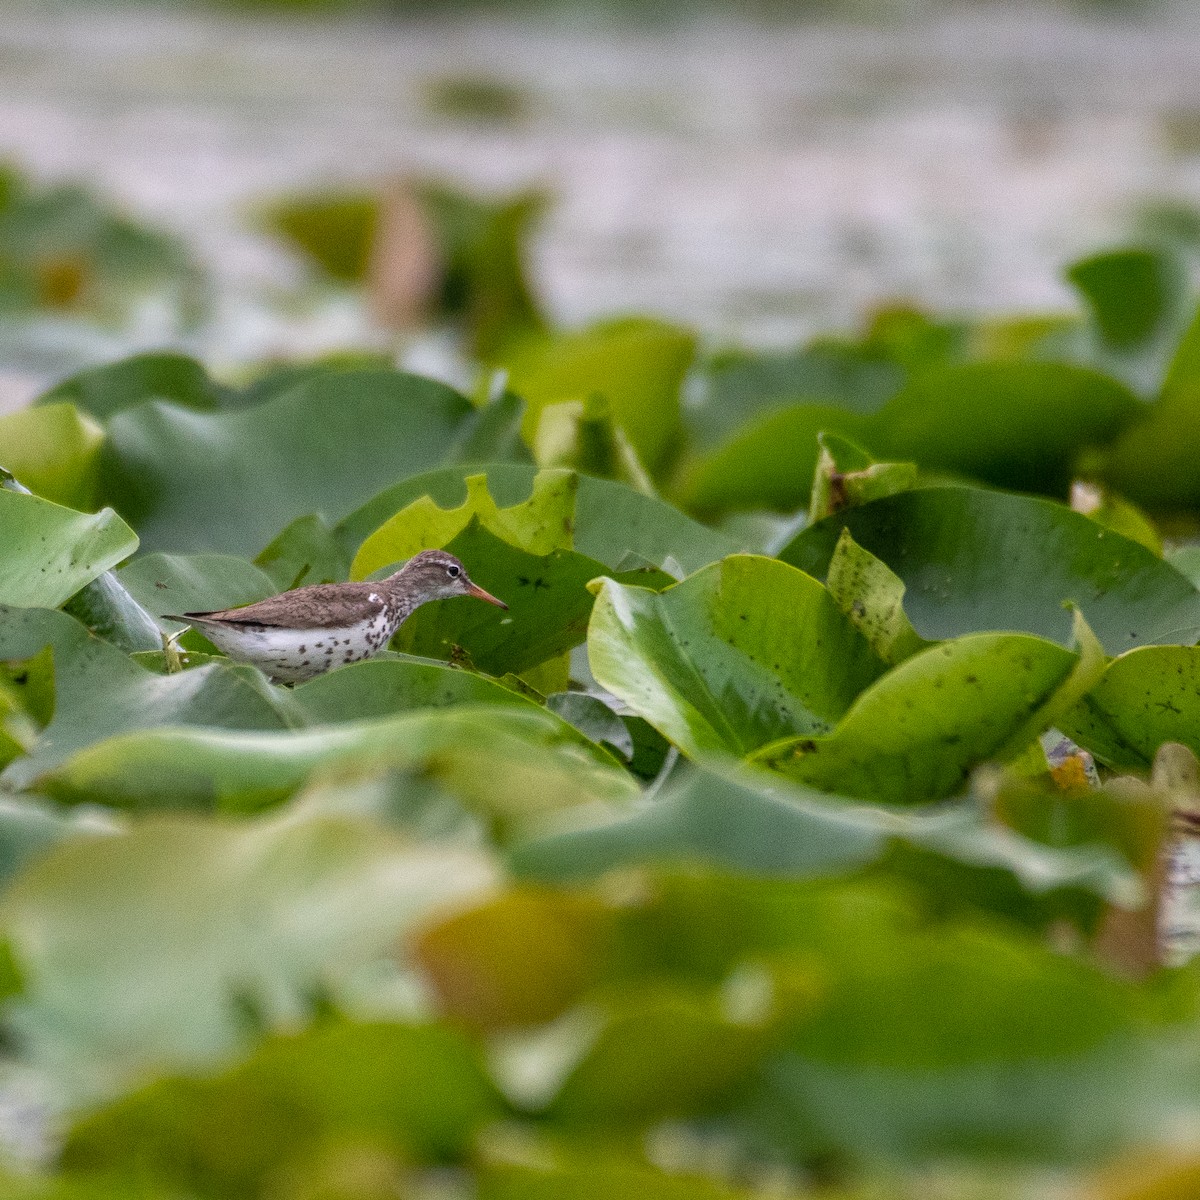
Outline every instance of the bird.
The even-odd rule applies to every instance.
[[[385,648],[401,623],[417,608],[428,601],[466,595],[506,609],[508,605],[471,581],[461,560],[442,550],[425,550],[411,558],[397,571],[381,581],[307,585],[240,608],[164,615],[164,619],[193,626],[231,659],[256,666],[277,683],[300,683],[342,665],[362,660]]]

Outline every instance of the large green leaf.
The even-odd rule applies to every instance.
[[[118,578],[117,572],[109,570],[98,576],[73,596],[62,609],[82,623],[92,632],[129,653],[160,650],[162,646],[162,630],[149,611],[136,600]]]
[[[4,888],[32,861],[66,838],[82,836],[88,837],[107,836],[115,831],[115,823],[96,819],[94,814],[76,811],[66,812],[36,798],[11,796],[0,792],[0,888]]]
[[[1127,355],[1148,349],[1175,325],[1186,289],[1179,263],[1163,250],[1134,247],[1099,253],[1073,263],[1066,272],[1067,279],[1077,288],[1087,302],[1102,346],[1114,352]]]
[[[975,634],[933,647],[911,656],[862,693],[830,734],[813,737],[791,737],[758,750],[755,760],[822,790],[898,804],[939,799],[961,790],[974,766],[987,759],[1013,757],[1068,709],[1101,677],[1105,657],[1095,643],[1080,657],[1047,640],[1021,634]]]
[[[746,982],[747,1000],[772,1001],[792,987],[804,998],[781,1048],[768,1054],[740,1114],[754,1133],[799,1163],[830,1153],[868,1162],[891,1158],[928,1162],[941,1156],[1004,1154],[1033,1159],[1110,1151],[1124,1138],[1142,1137],[1191,1094],[1185,1072],[1164,1070],[1171,1042],[1164,1036],[1155,1054],[1145,1044],[1159,1032],[1152,995],[1026,933],[965,914],[939,920],[904,890],[879,884],[758,880],[695,871],[656,880],[642,905],[627,913],[624,935],[649,978],[666,974],[717,981]]]
[[[1112,449],[1103,464],[1104,477],[1122,494],[1152,510],[1200,505],[1200,485],[1195,467],[1195,447],[1200,441],[1200,315],[1196,316],[1181,340],[1158,398],[1149,408],[1144,419],[1127,431]]]
[[[46,405],[67,402],[104,422],[118,412],[152,400],[167,401],[200,411],[212,410],[223,406],[230,394],[212,380],[203,366],[192,358],[176,353],[159,352],[138,355],[81,371],[62,381],[39,398],[38,405]]]
[[[798,351],[766,352],[731,351],[719,354],[699,368],[695,397],[690,396],[683,415],[688,428],[699,446],[707,451],[770,413],[802,403],[860,415],[875,412],[905,384],[906,367],[879,347],[866,347],[825,337]]]
[[[1126,387],[1098,372],[1065,363],[959,363],[919,372],[908,386],[876,412],[837,406],[815,399],[766,412],[688,465],[682,477],[681,494],[688,506],[704,511],[769,507],[781,510],[795,509],[807,502],[817,458],[816,434],[825,430],[857,441],[881,457],[914,461],[921,467],[956,471],[995,484],[1065,496],[1075,462],[1087,446],[1106,444],[1142,415],[1143,408]]]
[[[478,1200],[610,1200],[614,1197],[636,1197],[640,1200],[749,1200],[758,1193],[734,1187],[704,1175],[653,1167],[633,1158],[619,1158],[610,1153],[596,1156],[576,1155],[562,1162],[484,1164],[479,1175]]]
[[[61,766],[38,777],[38,788],[69,801],[98,801],[138,809],[188,808],[250,811],[281,800],[295,792],[316,772],[337,770],[348,775],[417,767],[495,819],[512,822],[596,799],[619,801],[637,793],[637,785],[611,754],[587,740],[566,722],[547,711],[461,704],[286,733],[205,730],[180,727],[147,730],[114,737],[75,754]]]
[[[661,987],[592,1005],[592,1015],[599,1025],[557,1090],[546,1112],[550,1120],[569,1129],[610,1130],[666,1119],[700,1115],[728,1105],[728,1095],[749,1076],[763,1055],[770,1033],[765,1021],[735,1019],[717,998]]]
[[[916,631],[925,638],[938,640],[985,630],[1021,630],[1064,643],[1070,638],[1072,618],[1064,603],[1074,601],[1110,655],[1146,643],[1195,641],[1200,635],[1200,593],[1185,577],[1146,548],[1104,528],[1080,514],[1049,501],[967,487],[939,486],[903,493],[839,513],[801,532],[781,553],[780,558],[818,577],[824,576],[844,527],[856,543],[884,562],[906,584],[905,609]]]
[[[241,729],[284,729],[292,719],[287,715],[286,694],[271,687],[254,668],[219,663],[172,675],[156,675],[135,663],[112,644],[93,636],[71,617],[47,610],[0,608],[0,660],[28,660],[48,646],[53,647],[53,719],[27,756],[16,760],[5,771],[4,780],[19,787],[85,746],[120,733],[164,725],[192,725]]]
[[[462,505],[453,509],[442,508],[428,495],[414,501],[380,526],[361,545],[351,565],[351,578],[362,580],[380,570],[407,560],[423,549],[444,547],[473,522],[511,545],[537,555],[547,555],[555,551],[573,548],[573,524],[579,476],[568,470],[546,470],[535,476],[529,498],[514,506],[499,508],[488,488],[486,474],[466,477],[467,496]]]
[[[1200,753],[1200,648],[1192,646],[1148,646],[1132,650],[1112,660],[1098,684],[1057,723],[1064,733],[1111,766],[1147,770],[1160,746],[1167,742],[1179,742]]]
[[[826,404],[804,403],[771,412],[746,426],[717,448],[686,465],[679,487],[680,498],[689,508],[702,512],[753,509],[763,507],[786,511],[803,506],[809,498],[819,454],[817,435],[824,431],[867,443],[871,427],[867,417]]]
[[[574,549],[615,569],[632,556],[660,568],[672,561],[687,574],[738,549],[729,538],[690,519],[670,505],[616,482],[580,475],[576,497],[573,527]],[[530,497],[537,468],[525,464],[496,463],[475,467],[454,467],[419,475],[385,490],[343,520],[335,532],[352,555],[373,532],[406,506],[426,495],[443,508],[454,508],[466,502],[466,477],[486,472],[488,488],[496,504],[506,507],[518,504]]]
[[[109,508],[93,515],[80,513],[39,498],[0,488],[0,603],[16,606],[56,608],[97,577],[132,554],[138,547],[137,535]]]
[[[681,384],[695,352],[695,338],[690,332],[649,318],[630,318],[551,338],[539,339],[504,359],[512,389],[526,400],[528,406],[524,426],[527,441],[533,442],[542,410],[549,405],[600,394],[608,400],[614,419],[626,434],[639,457],[653,472],[663,466],[679,433]]]
[[[230,555],[207,554],[187,555],[152,554],[138,556],[117,573],[118,580],[145,609],[158,618],[163,614],[219,610],[248,604],[275,594],[278,589],[271,578],[247,560]]]
[[[461,704],[485,705],[492,704],[537,711],[539,707],[534,701],[486,676],[439,662],[395,657],[357,662],[320,676],[295,688],[291,696],[295,707],[314,724],[328,724],[384,716],[413,709],[451,707]]]
[[[36,495],[68,507],[90,511],[94,508],[97,468],[103,432],[95,422],[71,405],[66,403],[24,409],[0,417],[0,452],[3,456],[3,466]]]
[[[431,1025],[359,1024],[336,1022],[295,1035],[271,1037],[244,1061],[216,1076],[175,1078],[158,1081],[78,1121],[68,1135],[60,1160],[69,1173],[98,1173],[139,1188],[149,1178],[178,1188],[180,1194],[252,1199],[273,1193],[299,1178],[319,1186],[323,1154],[332,1156],[331,1178],[353,1174],[353,1163],[376,1163],[393,1174],[402,1162],[439,1160],[463,1155],[479,1127],[503,1114],[501,1099],[485,1074],[478,1050],[463,1035]],[[346,1156],[337,1172],[339,1150]]]
[[[102,483],[103,496],[139,527],[146,549],[256,554],[293,519],[315,512],[338,521],[390,482],[454,459],[459,441],[468,437],[479,416],[467,400],[442,384],[397,372],[368,370],[323,373],[256,407],[235,412],[201,413],[172,404],[151,403],[117,414],[110,423]]]
[[[818,581],[774,560],[752,556],[731,556],[661,593],[603,580],[588,631],[589,662],[595,679],[689,755],[713,749],[743,755],[783,736],[825,732],[846,712],[856,695],[882,673],[883,664]]]
[[[310,514],[292,521],[258,556],[254,561],[270,578],[278,590],[282,591],[313,584],[345,582],[349,577],[350,557],[343,549],[328,522],[316,514]]]
[[[25,988],[9,1015],[29,1058],[52,1071],[74,1099],[105,1092],[146,1072],[213,1063],[268,1028],[292,1026],[311,1017],[318,993],[352,995],[354,970],[369,962],[385,963],[400,931],[442,905],[485,894],[495,875],[484,857],[468,850],[416,845],[372,822],[341,816],[282,816],[239,824],[176,819],[148,820],[117,836],[65,840],[29,866],[0,901],[0,928],[13,954]]]
[[[1124,386],[1097,372],[1064,363],[959,364],[924,374],[880,410],[865,433],[867,444],[886,457],[916,461],[920,467],[955,471],[996,485],[1066,497],[1076,460],[1086,447],[1107,444],[1142,414],[1142,406]]]

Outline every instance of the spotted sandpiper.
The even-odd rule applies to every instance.
[[[471,581],[461,561],[445,551],[429,550],[416,554],[397,572],[378,582],[310,585],[241,608],[163,616],[167,620],[189,623],[232,659],[256,666],[278,683],[299,683],[340,665],[361,660],[385,648],[398,627],[418,607],[428,601],[467,595],[507,609],[507,605]]]

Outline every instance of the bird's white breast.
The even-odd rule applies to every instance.
[[[344,664],[358,661],[386,647],[391,633],[386,613],[382,612],[369,623],[338,629],[293,630],[273,628],[236,627],[217,623],[197,623],[206,637],[231,658],[254,665],[278,682],[300,682]]]

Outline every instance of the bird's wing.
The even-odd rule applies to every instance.
[[[311,585],[235,609],[185,613],[180,616],[164,615],[166,619],[188,622],[192,621],[228,625],[258,626],[296,629],[328,627],[332,624],[347,627],[377,617],[386,606],[386,598],[377,584],[363,584]]]

